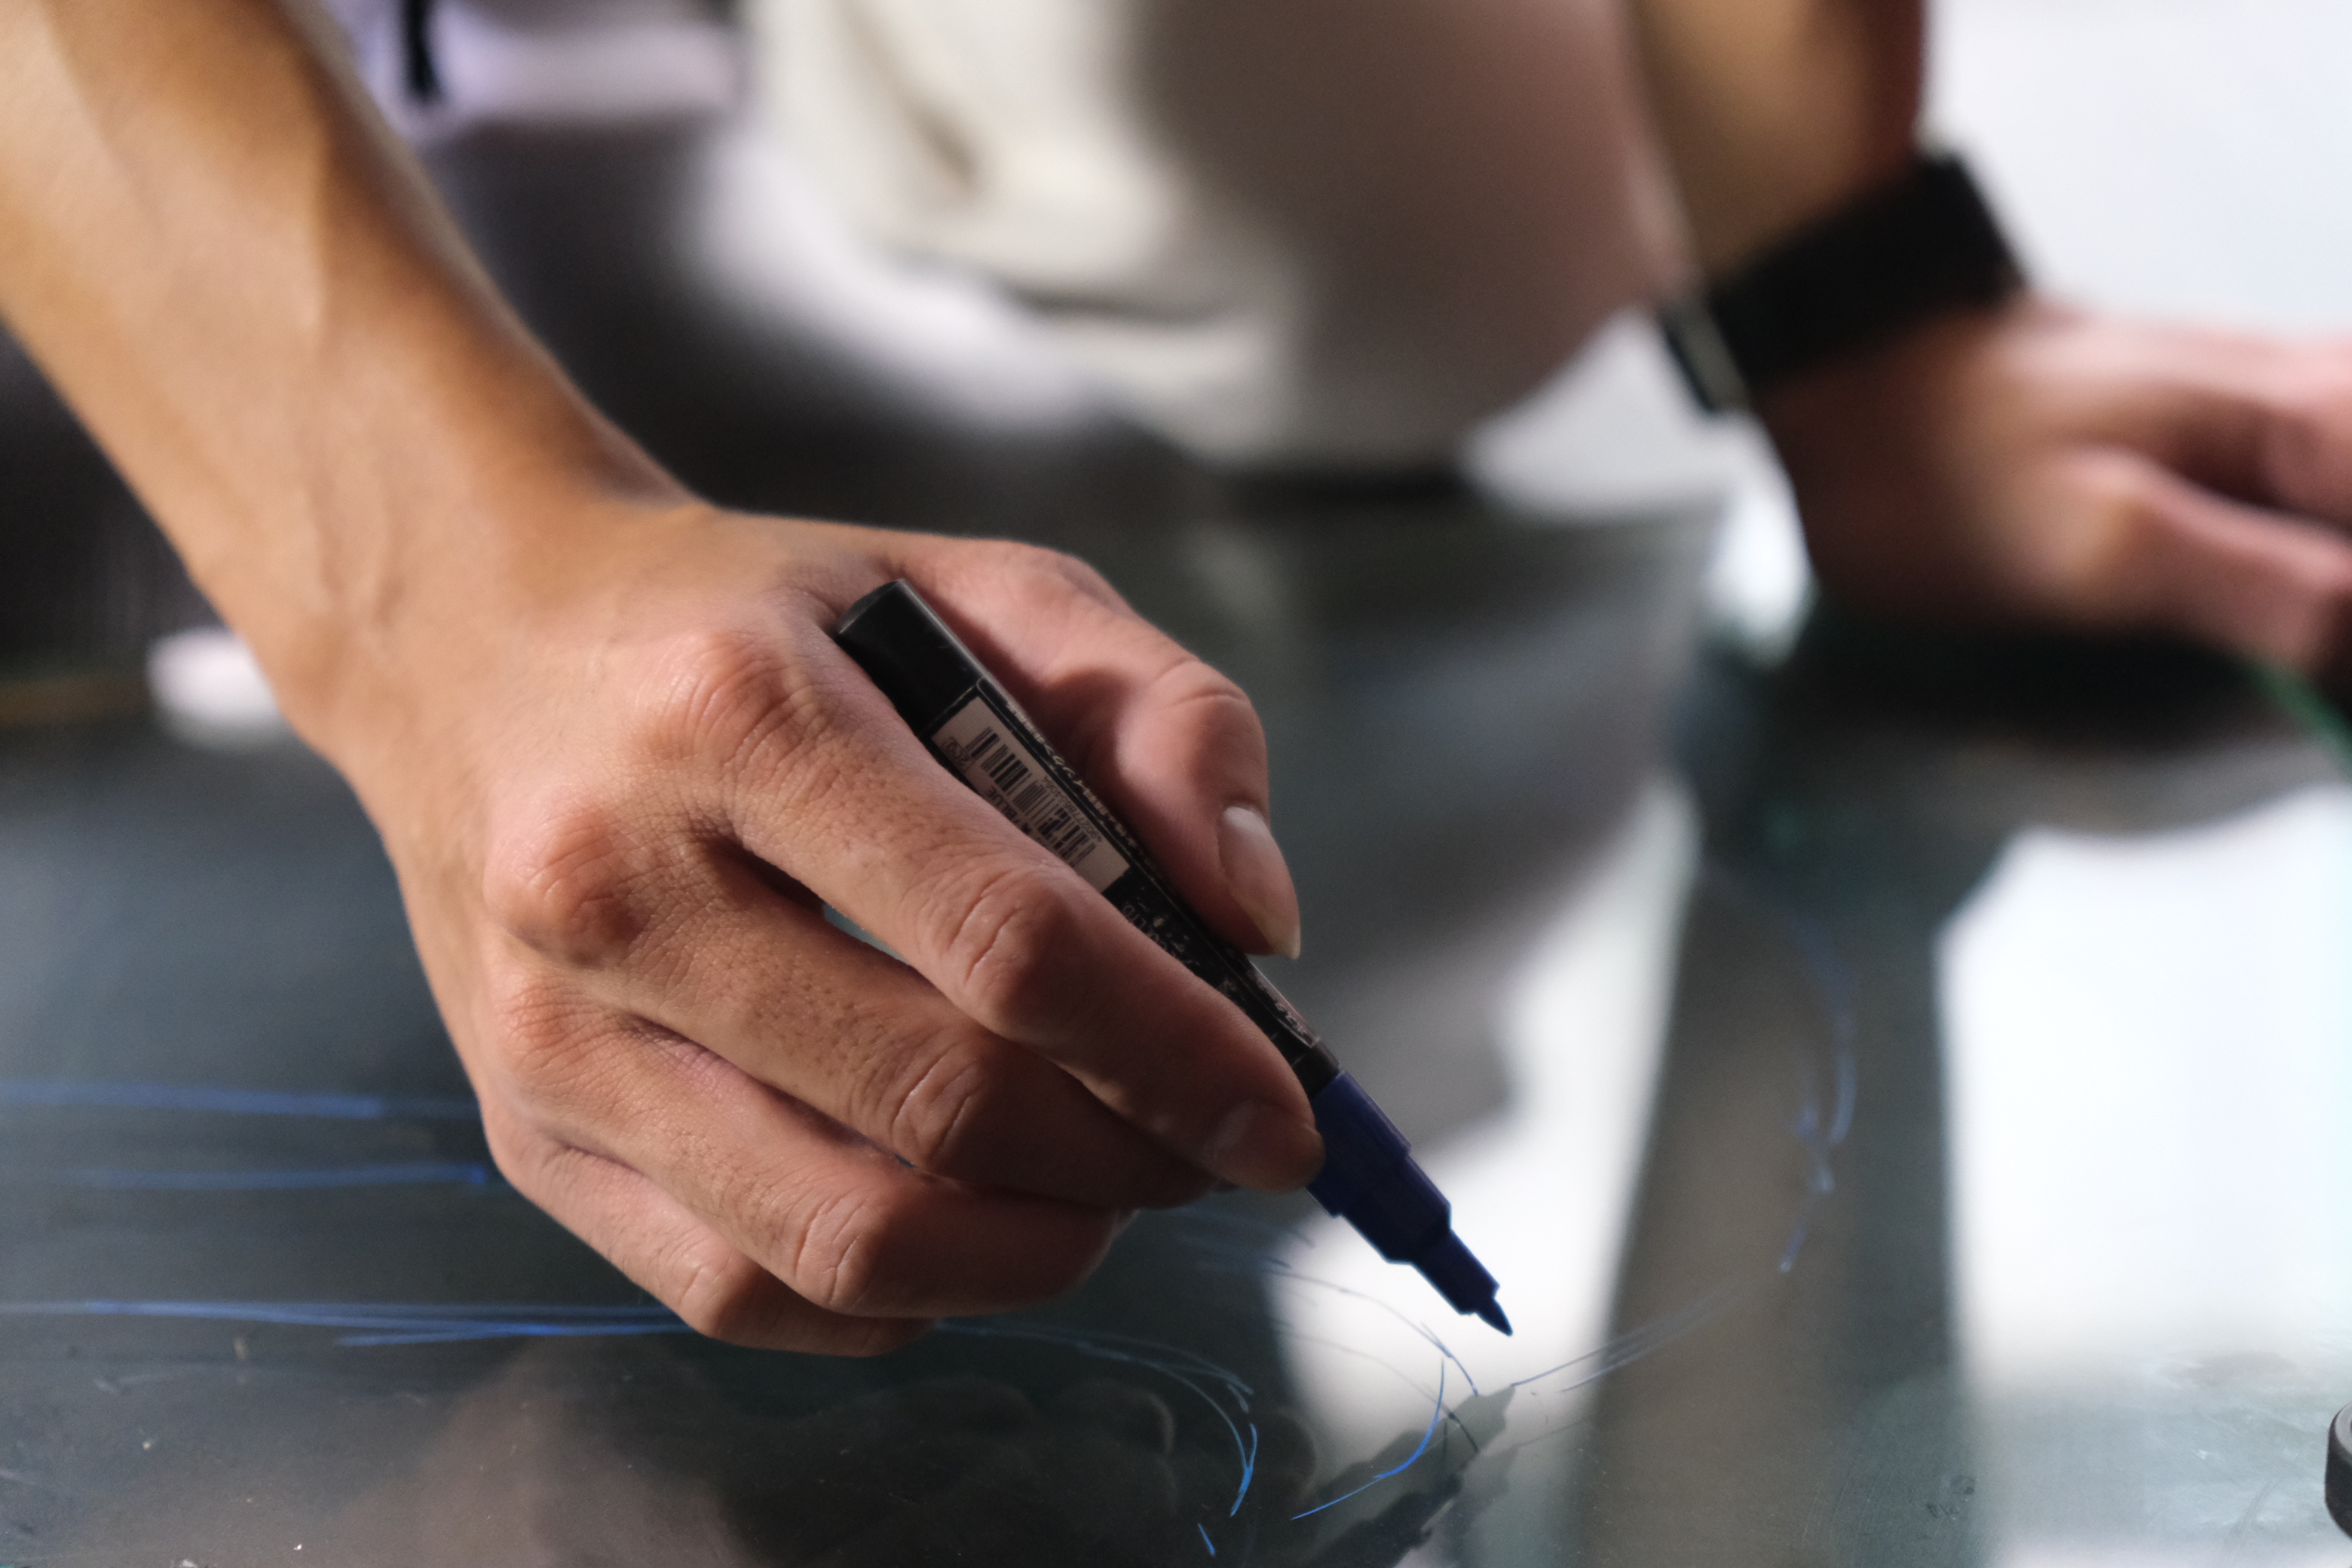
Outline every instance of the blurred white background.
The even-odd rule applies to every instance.
[[[1971,155],[2036,279],[2062,293],[2119,308],[2277,328],[2341,330],[2352,325],[2352,205],[2344,175],[2352,165],[2352,8],[2336,0],[1951,0],[1935,8],[1930,122]]]

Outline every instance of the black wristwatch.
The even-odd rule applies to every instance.
[[[1962,162],[1952,153],[1922,152],[1902,175],[1797,231],[1702,291],[1663,306],[1657,313],[1668,347],[1699,405],[1714,413],[1746,408],[1753,395],[1774,383],[1882,342],[1938,315],[1990,306],[2023,286],[2023,275],[1987,204]]]

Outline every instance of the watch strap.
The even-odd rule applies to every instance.
[[[2023,275],[1979,189],[1957,154],[1923,152],[1902,175],[1800,229],[1703,291],[1667,304],[1657,312],[1669,348],[1700,405],[1717,413],[1746,407],[1752,395],[1782,380],[1889,340],[1936,316],[1992,305],[2022,286]]]

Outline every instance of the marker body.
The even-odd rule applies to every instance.
[[[1124,918],[1241,1009],[1283,1056],[1306,1090],[1326,1146],[1326,1165],[1307,1188],[1329,1212],[1351,1223],[1387,1258],[1417,1268],[1458,1311],[1476,1314],[1507,1333],[1508,1324],[1495,1303],[1496,1283],[1452,1232],[1448,1203],[1411,1159],[1409,1143],[1247,955],[1210,931],[1177,893],[1135,836],[1092,794],[1005,692],[907,583],[894,582],[860,599],[835,626],[835,638],[866,672],[939,761],[1117,906]]]

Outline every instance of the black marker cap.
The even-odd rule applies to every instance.
[[[856,602],[837,622],[833,635],[919,735],[981,681],[983,671],[961,643],[902,579],[880,586]]]
[[[2325,1501],[2330,1515],[2343,1531],[2352,1535],[2352,1405],[2337,1412],[2331,1424],[2325,1477]]]

